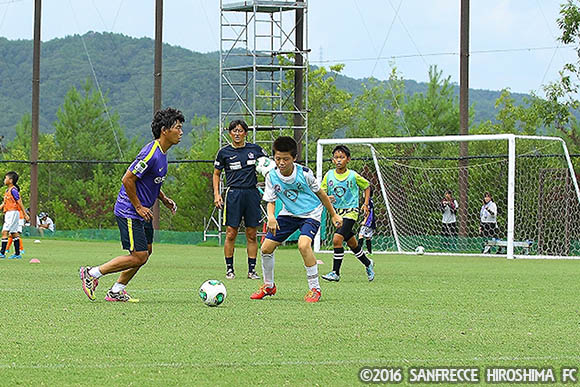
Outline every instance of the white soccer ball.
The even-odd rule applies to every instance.
[[[275,168],[276,165],[275,162],[267,157],[261,157],[256,160],[255,168],[256,166],[256,171],[265,177],[271,170]]]
[[[201,299],[206,305],[211,306],[218,306],[224,302],[226,298],[227,294],[226,287],[221,281],[217,280],[206,280],[201,286],[199,290],[199,295]]]
[[[425,250],[423,246],[417,246],[415,250],[416,254],[421,255],[423,255],[425,252]]]

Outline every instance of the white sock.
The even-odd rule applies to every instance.
[[[269,254],[262,253],[261,256],[262,271],[264,282],[268,287],[272,287],[274,284],[274,265],[275,261],[273,253]]]
[[[319,280],[318,275],[318,268],[316,263],[314,266],[308,267],[305,266],[308,281],[309,289],[313,289],[314,288],[320,290]]]
[[[115,293],[119,293],[123,291],[126,287],[126,286],[127,285],[116,282],[111,289],[112,292]]]
[[[91,275],[93,277],[98,279],[99,278],[103,276],[103,275],[100,271],[98,266],[95,266],[89,270],[89,275]]]

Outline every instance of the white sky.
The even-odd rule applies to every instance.
[[[435,64],[454,82],[458,83],[459,69],[459,0],[309,0],[308,24],[308,44],[311,49],[310,62],[317,65],[327,65],[338,62],[346,63],[345,75],[358,78],[373,76],[382,79],[386,78],[393,60],[388,58],[394,56],[394,63],[405,78],[420,81],[427,81],[429,65]],[[508,86],[514,92],[541,91],[541,85],[557,78],[558,72],[566,62],[575,62],[577,57],[573,49],[560,47],[556,39],[559,33],[555,20],[558,16],[561,0],[471,0],[470,73],[470,88],[498,90]],[[135,37],[154,37],[154,0],[43,0],[42,41],[90,31],[111,31]],[[219,50],[219,0],[164,0],[164,42],[196,51],[206,52]],[[33,0],[0,0],[0,36],[10,39],[33,39]],[[502,50],[501,52],[481,53],[490,50]],[[432,55],[441,53],[453,55]]]

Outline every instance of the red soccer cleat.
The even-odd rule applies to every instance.
[[[259,290],[251,295],[249,298],[259,300],[257,299],[262,299],[267,296],[272,296],[276,294],[276,287],[274,284],[271,288],[264,284],[259,288]]]
[[[306,302],[313,303],[320,301],[321,293],[320,289],[312,288],[314,289],[309,290],[305,296],[304,298]]]

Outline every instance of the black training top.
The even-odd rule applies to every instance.
[[[226,179],[226,186],[234,188],[252,188],[256,186],[257,180],[255,168],[255,164],[257,159],[266,155],[263,149],[258,145],[251,143],[246,143],[244,147],[238,148],[228,145],[220,149],[217,154],[214,164],[215,168],[219,170],[225,169]]]

